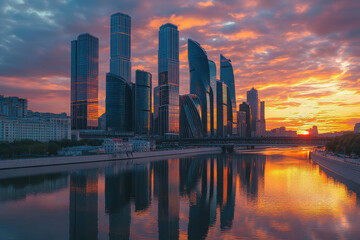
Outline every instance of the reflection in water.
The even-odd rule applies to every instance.
[[[70,212],[70,240],[74,239],[97,239],[98,235],[98,177],[96,171],[79,171],[71,174],[70,179],[70,202],[69,206]]]
[[[15,229],[25,229],[18,225],[19,219],[12,215],[30,214],[29,203],[37,209],[41,208],[45,211],[64,205],[69,211],[69,228],[57,230],[68,233],[69,239],[200,239],[218,239],[239,237],[269,239],[356,238],[360,233],[357,227],[360,223],[359,186],[345,181],[323,170],[307,159],[307,150],[291,149],[287,151],[270,149],[257,153],[222,155],[209,155],[143,163],[139,164],[121,162],[103,169],[85,170],[73,172],[68,175],[66,173],[14,179],[0,180],[0,238],[5,240],[7,235],[1,235],[13,225]],[[61,198],[70,180],[69,194],[66,198]],[[38,239],[65,239],[54,235]],[[33,235],[31,229],[22,236]],[[11,235],[11,239],[23,239],[19,237]]]

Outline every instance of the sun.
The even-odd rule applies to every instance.
[[[300,131],[300,134],[298,135],[309,135],[309,131]]]

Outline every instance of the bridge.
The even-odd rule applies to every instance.
[[[211,138],[190,138],[168,139],[157,139],[156,143],[165,145],[169,144],[173,144],[187,146],[215,146],[222,147],[224,152],[232,152],[235,147],[245,147],[249,149],[253,149],[257,146],[271,146],[278,145],[301,146],[324,146],[328,142],[332,140],[332,138],[322,137],[318,137],[303,136],[299,137],[275,137],[253,138],[243,138],[237,137],[217,138],[219,137]]]

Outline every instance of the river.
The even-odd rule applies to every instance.
[[[0,180],[0,239],[35,239],[39,240],[88,239],[325,239],[358,239],[360,235],[360,186],[340,178],[321,168],[309,159],[309,148],[295,147],[297,148],[271,148],[226,154],[208,154],[191,157],[183,157],[147,162],[135,162],[121,161],[78,168],[74,169],[70,166],[57,172],[53,169],[47,173],[45,167],[41,172],[28,169],[24,175]]]

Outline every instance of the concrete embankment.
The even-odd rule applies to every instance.
[[[99,155],[77,156],[51,157],[40,158],[18,159],[4,160],[0,160],[0,170],[5,169],[25,168],[34,167],[54,166],[59,165],[77,164],[86,163],[90,163],[110,161],[142,159],[145,160],[152,158],[163,157],[175,157],[187,155],[190,156],[209,153],[221,153],[221,147],[208,147],[206,148],[199,148],[179,149],[159,151],[145,152],[135,152],[131,154],[103,154]]]
[[[338,158],[318,152],[311,152],[310,154],[310,158],[321,166],[334,173],[342,177],[352,181],[358,184],[360,184],[360,165],[349,162],[342,159]]]

